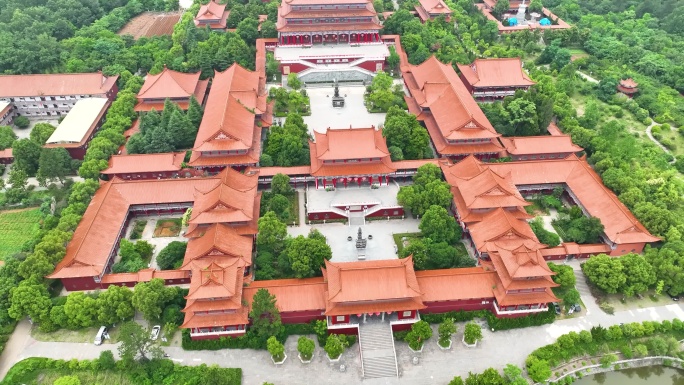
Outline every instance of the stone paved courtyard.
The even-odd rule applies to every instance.
[[[344,108],[333,108],[331,100],[334,93],[333,87],[315,88],[307,88],[306,90],[310,98],[312,115],[304,117],[304,121],[308,125],[309,131],[312,136],[314,131],[321,132],[325,132],[328,127],[333,129],[340,128],[366,128],[372,126],[378,127],[384,123],[386,113],[369,113],[364,105],[363,95],[365,91],[365,87],[361,86],[342,86],[339,88],[341,97],[346,95]]]

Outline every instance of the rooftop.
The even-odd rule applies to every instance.
[[[107,77],[99,72],[94,73],[60,74],[4,75],[0,77],[0,98],[9,97],[57,96],[82,95],[103,95],[110,91],[116,84],[117,76]]]
[[[142,154],[124,155],[113,155],[109,161],[109,167],[101,172],[103,175],[125,174],[136,173],[148,173],[180,171],[185,154],[186,153],[181,152],[177,153]]]
[[[80,143],[89,137],[89,133],[94,129],[94,126],[104,114],[110,103],[109,99],[105,98],[88,98],[78,100],[63,120],[48,139],[46,144],[71,144]]]
[[[584,149],[574,144],[569,135],[546,135],[544,136],[514,137],[500,138],[508,153],[514,155],[550,154],[565,153],[578,153]]]
[[[200,72],[194,73],[184,73],[171,70],[165,67],[161,73],[154,75],[148,74],[142,87],[137,96],[141,102],[135,107],[136,111],[149,111],[154,109],[161,111],[165,99],[171,99],[178,103],[181,108],[188,109],[190,96],[194,96],[201,105],[205,98],[209,80],[199,80]],[[148,103],[143,102],[146,100],[158,101],[156,104]]]
[[[497,58],[493,59],[476,59],[473,63],[465,65],[456,64],[466,81],[476,88],[481,87],[501,87],[530,86],[535,84],[522,69],[522,63],[520,58]]]

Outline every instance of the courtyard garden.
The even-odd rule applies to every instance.
[[[154,229],[153,237],[177,237],[180,233],[182,226],[182,218],[166,218],[157,221]]]

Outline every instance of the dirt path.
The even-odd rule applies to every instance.
[[[652,131],[651,131],[654,126],[658,125],[659,124],[654,121],[647,127],[646,132],[646,134],[648,138],[665,152],[669,154],[674,156],[669,149],[668,149],[662,144],[652,135]],[[671,165],[675,162],[674,158],[670,163]],[[674,129],[676,128],[671,128]]]
[[[39,207],[37,206],[33,206],[35,207],[29,207],[17,209],[5,210],[0,210],[0,212],[4,214],[20,212],[34,210]]]

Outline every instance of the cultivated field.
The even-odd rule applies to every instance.
[[[179,21],[181,14],[180,12],[167,13],[153,12],[144,12],[133,19],[124,26],[118,33],[120,35],[132,35],[135,40],[141,37],[148,37],[166,35],[172,35],[174,25]]]
[[[39,222],[41,219],[41,212],[37,208],[7,211],[0,211],[0,261],[16,253],[20,252],[23,244],[34,237],[39,230]]]

